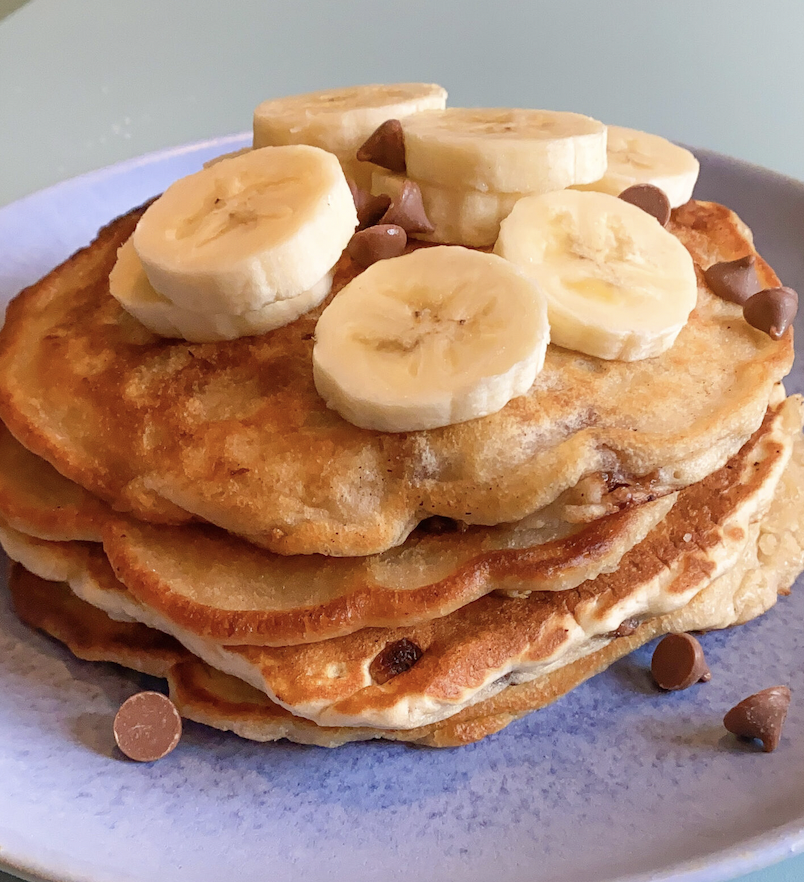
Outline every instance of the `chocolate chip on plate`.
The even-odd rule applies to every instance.
[[[768,688],[752,695],[741,701],[726,714],[723,721],[726,729],[737,736],[749,739],[757,739],[761,741],[765,752],[772,752],[778,745],[791,698],[790,688],[782,685]]]
[[[122,704],[115,717],[113,729],[116,742],[121,752],[131,759],[140,762],[149,762],[163,758],[174,749],[179,742],[182,731],[181,718],[172,700],[158,692],[144,691],[131,696]]]
[[[793,321],[797,313],[798,301],[797,292],[791,288],[782,286],[762,290],[753,295],[744,303],[743,312],[746,321],[753,327],[767,334],[774,340],[779,340]]]
[[[357,160],[371,162],[393,172],[404,174],[406,170],[404,135],[401,123],[398,119],[389,119],[382,123],[366,140],[357,151]]]
[[[756,272],[755,257],[752,253],[735,260],[716,263],[703,272],[707,284],[714,294],[725,300],[742,305],[761,288]]]
[[[711,674],[706,663],[702,647],[696,638],[689,634],[670,634],[663,638],[655,649],[651,663],[651,673],[658,686],[665,690],[672,691],[685,689],[700,681],[706,682],[711,679]]]
[[[638,207],[655,218],[662,226],[666,226],[670,219],[671,213],[671,208],[669,199],[665,192],[658,187],[650,184],[637,184],[629,187],[619,194],[619,198]]]
[[[423,205],[420,187],[412,181],[406,180],[399,193],[393,200],[389,208],[382,217],[380,222],[384,224],[394,224],[402,227],[408,234],[417,233],[432,233],[435,228],[428,218]]]
[[[404,229],[400,226],[389,224],[379,224],[355,233],[347,245],[347,253],[358,264],[363,267],[367,267],[380,260],[391,258],[401,255],[405,249],[407,241],[407,236]]]

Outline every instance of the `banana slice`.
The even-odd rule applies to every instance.
[[[428,429],[453,424],[497,412],[511,399],[527,392],[543,365],[549,334],[545,299],[533,283],[511,264],[493,255],[454,246],[437,246],[375,263],[345,287],[322,314],[317,324],[313,360],[314,384],[327,405],[350,422],[363,428],[394,432]]]
[[[540,110],[451,108],[439,111],[426,111],[403,120],[408,175],[417,181],[425,181],[456,189],[470,188],[503,193],[541,193],[564,188],[572,184],[592,182],[601,178],[606,171],[606,127],[598,121],[580,114]]]
[[[330,292],[333,274],[329,272],[312,288],[290,299],[278,300],[261,308],[238,315],[209,313],[196,313],[177,306],[154,290],[149,282],[131,239],[118,250],[117,261],[109,276],[110,292],[123,308],[150,330],[163,337],[184,339],[190,342],[209,342],[231,340],[241,337],[262,334],[291,322],[320,304]]]
[[[644,211],[609,194],[568,190],[521,199],[503,223],[494,251],[514,263],[539,285],[547,298],[552,341],[558,345],[601,358],[631,361],[656,356],[672,345],[697,301],[697,285],[693,261],[681,242]]]
[[[608,126],[608,166],[606,172],[599,181],[575,186],[576,189],[599,191],[617,196],[630,186],[637,184],[651,184],[663,190],[669,198],[671,207],[677,207],[690,200],[699,172],[699,162],[691,152],[659,136],[623,127]]]
[[[317,284],[336,263],[358,224],[352,194],[335,156],[315,147],[301,146],[263,148],[222,161],[174,183],[143,215],[133,235],[134,246],[153,288],[175,305],[195,313],[239,315],[281,300],[297,297]]]
[[[340,159],[354,160],[357,149],[379,125],[389,119],[399,119],[423,110],[445,108],[447,91],[436,84],[414,83],[402,83],[387,85],[366,85],[321,91],[265,101],[256,108],[253,119],[254,147],[274,146],[293,144],[310,144],[336,154]]]
[[[511,193],[484,192],[468,188],[449,188],[423,181],[417,181],[427,217],[436,228],[432,234],[411,234],[416,238],[432,242],[479,247],[492,246],[497,238],[501,222],[510,212],[515,204],[525,194]],[[387,195],[395,200],[408,177],[378,169],[372,175],[371,191],[373,195]]]

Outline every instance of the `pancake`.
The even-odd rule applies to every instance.
[[[89,661],[110,661],[142,673],[164,678],[173,666],[192,657],[175,639],[139,623],[115,621],[103,612],[79,599],[65,582],[46,581],[12,562],[8,580],[15,611],[21,620],[32,627],[43,631],[66,645],[76,657]]]
[[[493,590],[522,595],[535,590],[567,590],[616,567],[623,554],[644,538],[674,504],[675,494],[635,506],[585,525],[571,524],[547,513],[514,524],[460,529],[456,523],[436,523],[440,533],[417,531],[401,546],[379,555],[350,559],[272,554],[209,525],[157,526],[116,517],[110,508],[21,446],[0,424],[0,518],[7,526],[30,536],[56,541],[83,540],[100,535],[117,575],[140,602],[153,606],[178,626],[201,637],[232,644],[287,645],[341,636],[366,627],[392,627],[440,617]]]
[[[630,363],[606,362],[552,346],[533,388],[494,415],[437,430],[392,434],[357,429],[326,408],[312,384],[311,352],[318,309],[267,335],[208,345],[169,341],[151,335],[109,296],[107,279],[119,246],[129,237],[141,212],[135,211],[104,228],[95,242],[11,302],[0,337],[0,417],[24,446],[118,510],[157,524],[205,520],[277,553],[352,556],[379,553],[402,543],[420,521],[434,515],[486,526],[519,520],[560,499],[575,520],[590,519],[649,495],[656,497],[696,483],[725,463],[761,424],[774,384],[788,372],[793,356],[792,330],[777,342],[745,324],[739,308],[712,295],[699,272],[699,301],[673,347],[658,357]],[[754,252],[749,232],[733,212],[712,203],[692,202],[675,211],[668,228],[689,248],[699,268]],[[572,494],[588,477],[603,487],[591,506]],[[337,265],[334,292],[356,273],[347,255]],[[779,284],[772,270],[759,259],[758,272],[763,286]]]
[[[664,615],[685,606],[705,586],[735,565],[746,546],[757,541],[758,523],[768,506],[790,455],[795,432],[796,466],[799,470],[803,444],[800,435],[800,402],[794,397],[770,413],[750,443],[722,469],[682,493],[668,516],[638,545],[623,557],[619,568],[571,591],[531,593],[527,598],[484,597],[443,618],[417,626],[393,629],[365,629],[349,636],[296,647],[221,647],[182,631],[152,609],[138,603],[116,579],[101,554],[77,543],[75,554],[86,570],[69,581],[77,595],[117,616],[123,614],[172,634],[189,650],[217,668],[247,682],[290,711],[325,726],[365,726],[382,729],[409,729],[440,721],[510,685],[549,674],[606,645],[621,626]],[[391,650],[393,668],[400,645],[408,651],[412,645],[418,655],[388,679],[380,679],[374,665]],[[37,539],[29,558],[19,555],[28,568],[36,567]],[[72,543],[51,544],[68,557]]]
[[[768,514],[756,528],[735,566],[701,590],[688,604],[672,613],[640,624],[632,634],[613,638],[606,646],[547,675],[522,684],[509,686],[493,697],[477,703],[439,723],[408,730],[380,730],[362,727],[322,727],[288,712],[259,691],[187,654],[171,665],[166,672],[172,697],[183,717],[260,742],[283,739],[333,748],[349,742],[381,738],[435,747],[455,747],[478,741],[533,711],[547,705],[636,648],[663,633],[715,629],[741,624],[767,611],[776,601],[777,593],[786,594],[804,563],[804,524],[801,516],[804,491],[804,461],[800,441],[781,479]],[[118,663],[139,670],[163,666],[162,659],[151,660],[156,632],[139,625],[118,625],[99,610],[75,597],[66,584],[43,582],[14,564],[8,583],[21,617],[31,626],[52,634],[79,656]],[[108,640],[109,628],[117,637]]]
[[[0,424],[0,510],[3,520],[16,529],[43,539],[58,541],[78,540],[101,542],[103,525],[108,523],[113,514],[109,506],[78,485],[59,474],[54,468],[19,444],[2,424]]]

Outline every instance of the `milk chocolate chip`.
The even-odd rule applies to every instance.
[[[179,742],[182,731],[181,718],[175,706],[170,699],[161,693],[147,691],[134,694],[122,704],[114,720],[114,736],[119,749],[130,759],[140,762],[148,762],[161,759],[173,750]]]
[[[465,522],[443,516],[430,516],[419,523],[419,528],[422,532],[433,535],[440,535],[458,532],[463,533],[469,528]]]
[[[376,196],[357,186],[355,182],[348,180],[349,185],[355,205],[358,221],[358,229],[363,229],[377,223],[382,216],[387,210],[391,203],[390,197],[384,194]]]
[[[742,305],[752,296],[760,290],[760,284],[756,272],[755,257],[752,253],[738,259],[714,264],[704,271],[704,277],[707,284],[716,296],[729,301]]]
[[[726,729],[737,736],[749,739],[757,739],[761,741],[765,752],[772,752],[778,745],[791,698],[790,689],[786,686],[774,686],[754,694],[741,701],[726,714],[723,721]]]
[[[401,123],[398,119],[389,119],[381,124],[366,140],[357,151],[357,160],[371,162],[393,172],[404,174],[406,170],[404,135]]]
[[[638,207],[658,220],[662,226],[666,226],[671,216],[671,208],[669,199],[663,190],[651,184],[637,184],[629,187],[619,194],[619,198]]]
[[[702,647],[696,638],[689,634],[670,634],[663,638],[654,651],[651,664],[651,673],[658,686],[665,690],[672,691],[685,689],[697,682],[711,680],[711,674],[706,663]]]
[[[632,618],[622,622],[614,632],[612,632],[612,636],[615,638],[631,636],[638,628],[640,623],[638,619]]]
[[[346,249],[351,258],[362,267],[367,267],[380,260],[399,256],[404,252],[407,241],[407,235],[402,227],[391,224],[379,224],[355,233],[349,242]]]
[[[371,663],[369,670],[371,677],[377,684],[382,685],[394,677],[407,671],[415,665],[423,655],[423,650],[412,641],[405,637],[386,646],[374,659]]]
[[[791,288],[785,287],[763,289],[752,296],[744,303],[743,312],[745,319],[750,325],[767,334],[774,340],[779,340],[793,321],[797,313],[798,301],[798,294]]]
[[[431,233],[435,229],[426,214],[423,204],[420,188],[412,181],[406,179],[398,196],[392,201],[390,206],[381,219],[381,223],[401,226],[408,234],[415,233]]]

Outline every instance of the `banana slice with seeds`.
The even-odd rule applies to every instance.
[[[672,345],[697,301],[697,282],[692,258],[680,241],[643,210],[616,197],[603,193],[568,190],[521,199],[503,222],[494,252],[511,261],[536,282],[547,298],[552,341],[558,345],[602,358],[633,361],[658,355]]]
[[[298,146],[262,148],[222,161],[174,183],[143,215],[134,232],[133,243],[152,288],[177,306],[195,313],[240,315],[301,294],[316,285],[336,263],[358,224],[352,194],[335,156],[312,146]]]
[[[511,264],[494,255],[477,252],[458,246],[437,246],[375,263],[348,284],[324,311],[317,324],[313,360],[315,387],[329,406],[350,422],[363,428],[394,432],[436,428],[497,412],[512,398],[526,393],[542,367],[549,336],[546,303],[538,288]]]
[[[576,189],[599,191],[617,196],[629,187],[638,184],[651,184],[663,190],[668,197],[671,207],[678,207],[690,199],[699,174],[699,162],[691,152],[659,136],[623,127],[608,126],[608,168],[601,179],[592,183],[576,185]]]
[[[265,333],[291,322],[320,304],[328,295],[331,289],[333,274],[329,272],[312,288],[292,298],[272,302],[259,309],[237,315],[224,313],[198,313],[177,306],[154,290],[150,284],[130,238],[118,251],[117,261],[109,276],[110,292],[124,309],[157,335],[169,338],[182,338],[190,342],[211,342],[228,340]]]
[[[542,193],[600,179],[606,171],[606,128],[601,122],[580,114],[540,110],[451,108],[444,110],[424,111],[402,120],[405,140],[407,175],[418,182],[427,181],[445,187],[461,189],[467,188],[504,193]]]

